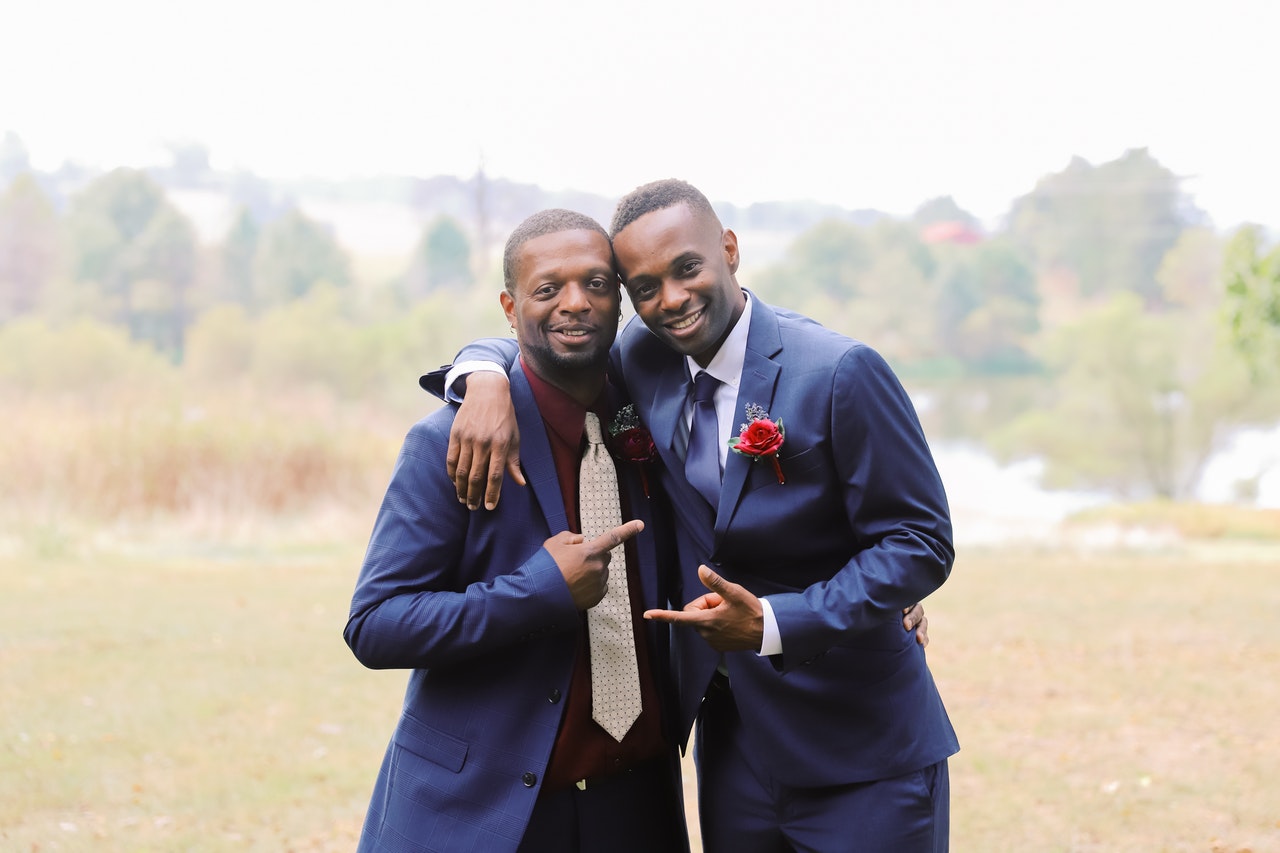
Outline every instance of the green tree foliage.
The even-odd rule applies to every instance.
[[[283,396],[297,394],[385,406],[409,416],[420,415],[427,400],[416,382],[421,372],[448,361],[463,344],[478,336],[502,334],[506,327],[495,295],[471,292],[464,295],[439,292],[417,302],[409,309],[375,317],[355,318],[342,291],[323,284],[304,297],[253,316],[239,305],[225,304],[207,309],[192,326],[182,375],[195,386],[208,389],[253,390]]]
[[[938,335],[946,353],[967,366],[969,372],[992,374],[1024,372],[1035,366],[1031,350],[1039,325],[1039,297],[1033,274],[1019,252],[1004,238],[973,245],[939,246],[935,250],[940,260],[940,278]]]
[[[1031,369],[1035,360],[1027,353],[1038,326],[1039,299],[1031,269],[1008,240],[929,245],[922,241],[918,224],[883,220],[868,228],[837,220],[828,220],[801,234],[789,248],[783,262],[763,271],[749,282],[762,296],[822,320],[825,324],[868,342],[910,372],[935,375],[943,364],[952,375],[958,368],[971,372],[1016,372]],[[940,199],[921,210],[925,220],[966,223],[974,221],[949,199]]]
[[[1226,292],[1226,315],[1233,343],[1248,361],[1254,376],[1263,379],[1280,375],[1280,244],[1267,248],[1260,229],[1253,225],[1239,229],[1231,238],[1225,248],[1222,274]]]
[[[763,297],[821,319],[827,325],[874,344],[887,358],[902,360],[927,358],[936,354],[936,316],[926,307],[936,304],[935,262],[928,248],[920,240],[913,225],[885,220],[868,228],[837,220],[825,220],[799,236],[787,252],[783,261],[758,273],[749,283]]]
[[[56,272],[59,256],[59,223],[52,204],[29,172],[18,176],[0,198],[0,323],[36,309],[44,299],[48,287]]]
[[[870,228],[871,262],[859,280],[858,292],[848,304],[848,312],[857,337],[872,344],[889,359],[906,363],[932,361],[944,355],[939,334],[939,298],[941,287],[936,275],[937,267],[933,253],[920,240],[916,228],[907,223],[883,221]]]
[[[254,306],[259,309],[279,306],[306,295],[322,282],[342,288],[350,284],[349,260],[335,239],[324,226],[294,208],[263,228],[253,265]]]
[[[219,301],[226,301],[245,306],[253,306],[254,284],[254,261],[261,239],[261,227],[248,207],[241,206],[219,250],[220,272],[218,293]]]
[[[1183,231],[1175,244],[1165,256],[1156,273],[1156,279],[1161,289],[1162,301],[1167,305],[1177,309],[1199,311],[1213,311],[1221,302],[1223,295],[1221,276],[1223,247],[1220,239],[1210,228],[1192,227]]]
[[[180,357],[188,310],[188,292],[194,275],[196,238],[190,222],[167,200],[162,189],[142,172],[119,168],[93,181],[74,198],[67,221],[73,277],[95,287],[101,298],[98,303],[105,319],[125,325],[136,338],[147,340],[175,358]]]
[[[1117,294],[1076,321],[1053,330],[1045,344],[1044,360],[1051,373],[1040,405],[1027,411],[995,440],[1006,453],[1039,455],[1046,461],[1045,482],[1049,487],[1082,487],[1100,489],[1126,497],[1186,498],[1191,494],[1210,455],[1236,427],[1275,416],[1274,397],[1265,402],[1251,388],[1243,360],[1215,331],[1212,314],[1178,311],[1147,313],[1136,294]]]
[[[441,214],[426,228],[414,251],[404,279],[404,290],[406,295],[412,298],[420,298],[433,291],[443,288],[456,288],[472,282],[471,260],[472,254],[470,242],[462,228],[454,218]]]
[[[1062,171],[1042,178],[1031,193],[1017,200],[1010,215],[1010,232],[1019,245],[1027,250],[1039,273],[1066,270],[1075,276],[1080,295],[1088,301],[1122,292],[1136,292],[1146,305],[1159,305],[1162,295],[1155,275],[1167,251],[1174,245],[1184,227],[1195,223],[1200,217],[1181,190],[1178,177],[1151,157],[1145,149],[1134,149],[1115,160],[1095,166],[1077,157]]]
[[[976,217],[959,206],[951,196],[941,196],[929,200],[918,208],[911,218],[915,224],[922,226],[951,222],[959,223],[972,228],[976,228],[980,225]]]

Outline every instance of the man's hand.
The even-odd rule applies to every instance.
[[[763,611],[759,599],[741,586],[727,581],[703,564],[698,571],[700,579],[709,592],[685,605],[682,611],[650,610],[644,613],[644,618],[679,625],[690,625],[715,649],[722,652],[744,650],[759,651],[763,640]]]
[[[468,375],[467,392],[458,411],[451,429],[446,460],[448,476],[454,481],[458,500],[474,511],[483,502],[486,509],[493,510],[498,503],[505,470],[519,486],[527,484],[519,464],[519,432],[507,377],[482,370]]]
[[[575,606],[580,610],[586,610],[598,603],[606,593],[609,574],[610,551],[643,530],[644,524],[639,520],[632,520],[588,541],[580,534],[562,532],[545,541],[544,545],[555,561],[569,587]],[[626,583],[626,577],[623,573],[619,582]]]
[[[929,643],[928,628],[928,621],[921,603],[917,603],[911,607],[903,609],[904,618],[903,623],[904,630],[909,631],[915,629],[917,643],[923,648],[927,648]]]

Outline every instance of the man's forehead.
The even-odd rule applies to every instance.
[[[613,272],[613,253],[608,239],[598,232],[582,229],[549,233],[529,239],[519,249],[518,256],[522,275],[529,275],[546,270],[564,270],[569,271],[583,269]]]
[[[614,237],[614,246],[621,260],[637,261],[644,256],[646,265],[651,261],[662,263],[670,262],[686,254],[705,254],[717,243],[721,232],[713,218],[698,213],[684,203],[648,213],[636,219]]]

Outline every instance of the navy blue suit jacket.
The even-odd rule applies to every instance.
[[[507,484],[497,510],[469,512],[458,500],[444,469],[448,438],[456,407],[443,407],[413,426],[404,442],[374,528],[355,590],[344,637],[358,659],[369,668],[412,668],[401,716],[379,772],[359,847],[360,851],[514,851],[522,838],[541,785],[561,719],[570,682],[580,618],[566,584],[542,542],[569,527],[546,433],[524,373],[516,367],[509,376],[522,438],[522,457],[528,488]],[[634,539],[645,608],[656,607],[668,596],[659,586],[658,551],[643,489],[619,466],[620,481],[635,516],[646,521],[646,531]],[[660,692],[665,688],[665,631],[647,631]]]
[[[873,349],[804,318],[754,300],[736,415],[745,422],[745,406],[755,402],[786,425],[786,438],[779,457],[786,483],[780,485],[771,465],[730,452],[718,506],[712,509],[684,478],[677,437],[688,390],[687,363],[634,318],[622,331],[613,351],[613,367],[652,434],[663,460],[662,483],[675,512],[681,584],[671,600],[678,607],[705,592],[696,571],[702,562],[759,596],[769,596],[781,633],[783,654],[767,657],[743,651],[724,656],[750,749],[780,782],[807,787],[889,778],[933,764],[958,751],[958,742],[914,633],[902,631],[900,609],[926,597],[947,579],[955,556],[945,492],[910,399],[887,364]],[[680,695],[680,730],[686,737],[719,657],[695,632],[676,629],[673,635],[675,676]],[[511,361],[511,342],[488,338],[464,348],[458,360]],[[442,393],[441,374],[427,389]]]
[[[778,457],[786,484],[780,484],[771,464],[729,452],[718,506],[712,509],[685,479],[676,444],[688,388],[687,362],[636,321],[626,327],[615,348],[615,361],[663,459],[665,489],[674,506],[684,602],[706,592],[695,572],[701,562],[758,596],[768,596],[781,633],[783,654],[764,658],[751,651],[724,656],[750,749],[781,782],[799,786],[819,786],[888,778],[935,763],[957,751],[959,745],[914,634],[902,630],[900,610],[926,597],[947,579],[954,557],[949,511],[942,484],[910,399],[884,360],[868,346],[755,300],[735,414],[741,424],[748,404],[757,404],[786,426],[785,440]],[[681,693],[681,728],[690,725],[717,662],[718,654],[692,632],[676,630],[676,671]]]

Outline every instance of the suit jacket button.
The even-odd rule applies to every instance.
[[[537,781],[537,776],[532,772],[525,771],[521,778],[524,785],[531,788],[534,787]]]
[[[561,691],[557,688],[553,688],[548,695],[548,699],[550,703],[555,704],[559,702],[562,696]]]

